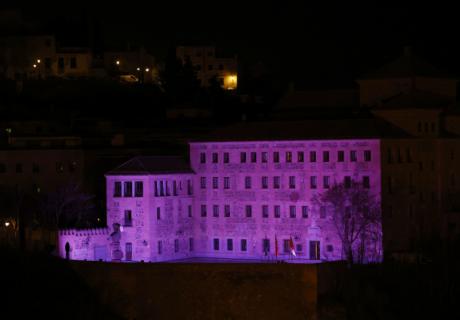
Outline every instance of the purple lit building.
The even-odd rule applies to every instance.
[[[380,140],[375,138],[358,139],[258,140],[246,141],[240,140],[220,142],[190,142],[190,164],[176,157],[139,157],[132,159],[106,175],[107,189],[107,223],[110,229],[78,230],[60,230],[60,256],[66,257],[65,244],[70,244],[70,259],[86,260],[159,262],[192,258],[219,258],[253,260],[270,260],[281,259],[305,262],[340,260],[344,258],[341,243],[327,208],[315,205],[312,200],[313,196],[326,191],[335,183],[356,181],[364,184],[380,202],[381,187]],[[383,256],[381,238],[374,251],[367,256],[367,261],[379,261]],[[291,254],[292,245],[295,249],[296,257]]]

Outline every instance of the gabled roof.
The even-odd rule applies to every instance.
[[[444,96],[429,92],[416,90],[413,90],[409,92],[401,92],[393,96],[382,101],[382,104],[375,108],[377,109],[442,109],[452,105],[452,98]]]
[[[107,175],[144,175],[167,174],[192,173],[193,172],[189,165],[182,157],[170,156],[138,156],[124,163],[115,169],[107,173]]]

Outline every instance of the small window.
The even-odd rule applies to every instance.
[[[292,161],[292,152],[288,151],[286,153],[285,159],[286,157],[286,162],[289,163],[293,162]]]
[[[130,210],[125,210],[124,213],[124,226],[127,227],[131,227],[132,225],[132,211]]]
[[[121,197],[122,193],[122,186],[121,182],[117,181],[114,184],[114,197]]]
[[[230,178],[228,177],[224,177],[224,189],[230,189]]]
[[[162,254],[162,241],[160,241],[162,240],[158,241],[158,254]]]
[[[323,162],[329,162],[329,151],[323,151]]]
[[[262,217],[264,218],[268,218],[269,216],[268,209],[268,205],[263,205],[262,208]]]
[[[323,188],[325,189],[329,189],[330,187],[330,177],[328,176],[323,176]]]
[[[187,193],[188,195],[192,195],[193,192],[191,180],[187,180]]]
[[[314,151],[310,151],[310,162],[314,163],[315,161],[316,163],[316,152]]]
[[[206,217],[207,215],[207,206],[205,205],[201,205],[201,217]]]
[[[280,218],[281,214],[280,206],[279,205],[275,205],[274,208],[274,217],[276,218]]]
[[[263,163],[267,163],[268,161],[268,152],[262,152],[261,155],[261,162]]]
[[[161,220],[161,209],[162,208],[158,207],[156,209],[157,220]]]
[[[200,188],[202,189],[206,189],[206,177],[201,177],[200,180]]]
[[[274,152],[273,155],[273,162],[275,163],[279,163],[280,159],[279,152]]]
[[[212,153],[212,162],[214,163],[218,163],[218,153]]]
[[[215,238],[214,240],[213,238],[213,249],[216,251],[220,250],[219,249],[219,239]]]
[[[302,218],[308,218],[308,206],[302,206]]]
[[[193,238],[189,238],[189,250],[190,252],[194,251],[194,240]]]
[[[351,150],[353,151],[350,151],[350,161],[352,162],[356,162],[357,160],[357,152],[355,150]]]
[[[252,206],[250,205],[246,205],[245,208],[245,214],[247,218],[251,218],[252,216]]]
[[[370,187],[370,180],[369,176],[363,176],[363,187],[369,189]]]
[[[135,197],[143,197],[143,182],[141,181],[136,181],[135,184]]]
[[[276,189],[280,189],[280,176],[274,176],[273,179],[273,188]]]
[[[246,163],[247,159],[247,155],[246,152],[241,152],[240,155],[240,163]]]
[[[0,173],[5,173],[6,171],[6,165],[4,163],[0,163]]]
[[[263,176],[261,179],[261,185],[262,189],[268,189],[268,176]]]
[[[290,218],[296,218],[296,206],[290,206],[289,209]]]
[[[224,205],[224,217],[230,217],[230,205]]]
[[[224,152],[224,161],[222,162],[226,163],[229,163],[229,153],[228,152]]]
[[[297,160],[299,163],[303,163],[304,161],[304,152],[300,151],[297,153]]]
[[[316,189],[317,187],[317,177],[315,176],[311,176],[310,179],[310,188],[312,189]]]
[[[345,151],[341,150],[339,152],[338,150],[337,158],[338,162],[344,162],[344,152]]]
[[[58,60],[58,67],[59,71],[61,71],[62,72],[64,68],[65,64],[64,63],[64,59],[63,57],[59,57]]]
[[[132,197],[133,193],[131,192],[133,191],[132,188],[132,182],[130,181],[125,181],[124,184],[124,197]]]
[[[213,205],[213,217],[219,217],[219,206],[217,205]]]
[[[252,163],[256,163],[257,161],[257,153],[255,152],[251,152],[251,161]]]
[[[227,239],[227,251],[233,251],[233,239]]]
[[[345,176],[344,179],[344,185],[346,189],[351,188],[351,177],[349,176]]]
[[[218,177],[213,177],[212,180],[212,185],[213,189],[218,189]]]
[[[188,217],[192,217],[192,205],[188,205]]]
[[[266,238],[262,240],[262,249],[263,253],[267,256],[270,252],[270,240],[267,238]]]
[[[206,164],[206,153],[200,153],[200,163],[204,164],[205,162]]]
[[[327,245],[326,250],[328,252],[333,252],[333,246],[331,245]]]
[[[289,188],[291,189],[295,189],[296,187],[295,176],[289,176]]]
[[[251,189],[251,183],[252,185],[251,177],[247,176],[246,178],[245,176],[245,189]]]
[[[177,253],[179,252],[179,239],[175,239],[174,244],[174,252]]]
[[[247,240],[245,239],[241,239],[241,251],[246,252],[247,250]]]
[[[369,150],[365,150],[364,153],[364,158],[366,162],[370,162],[371,160],[371,151]]]
[[[300,244],[296,244],[296,251],[298,252],[302,252],[302,245]]]

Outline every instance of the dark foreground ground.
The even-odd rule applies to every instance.
[[[406,266],[393,264],[347,268],[342,264],[313,265],[275,264],[122,264],[83,262],[68,262],[44,255],[27,255],[3,250],[1,255],[0,284],[2,291],[0,319],[313,319],[368,319],[459,319],[459,282],[458,265],[436,264]]]

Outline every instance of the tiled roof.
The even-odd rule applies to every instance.
[[[191,173],[193,172],[188,163],[184,159],[180,157],[170,156],[140,156],[132,159],[126,162],[115,169],[107,173],[107,175],[151,174],[164,174],[187,173]]]

